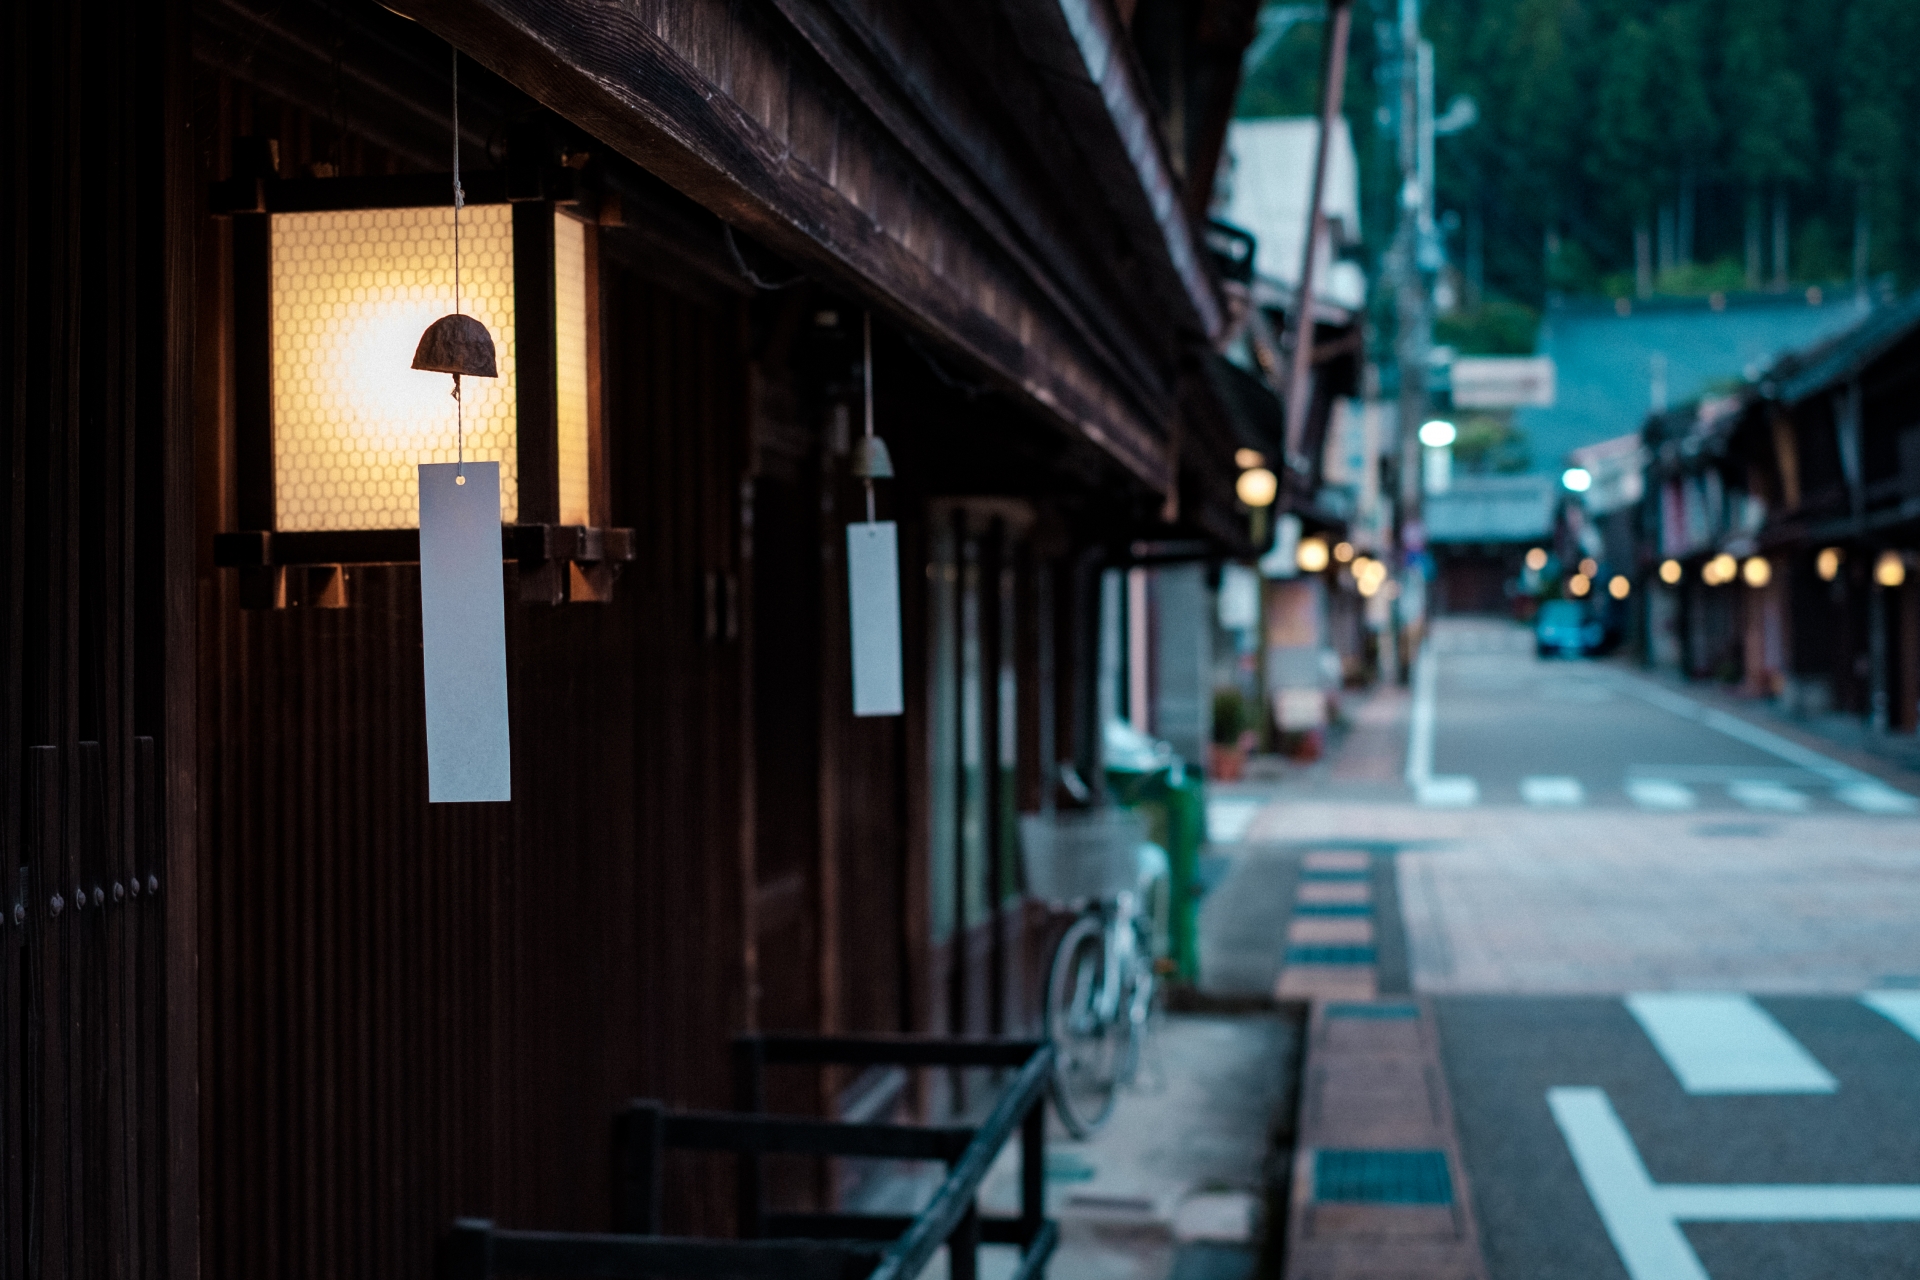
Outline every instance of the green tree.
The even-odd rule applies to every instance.
[[[1774,269],[1776,283],[1784,286],[1788,270],[1785,249],[1788,190],[1806,181],[1812,171],[1813,131],[1813,101],[1804,80],[1788,63],[1784,27],[1776,4],[1754,2],[1733,6],[1723,76],[1723,97],[1731,127],[1729,168],[1747,191],[1746,254],[1748,287],[1759,287],[1762,271],[1764,201],[1773,195]]]
[[[1854,197],[1852,270],[1858,284],[1875,271],[1901,262],[1900,210],[1904,175],[1911,171],[1911,148],[1898,122],[1912,118],[1913,88],[1912,55],[1920,36],[1920,18],[1907,0],[1856,0],[1846,15],[1841,44],[1838,95],[1840,110],[1833,168],[1838,185]]]
[[[1657,95],[1657,46],[1652,31],[1631,17],[1619,25],[1605,43],[1599,80],[1595,88],[1592,140],[1587,162],[1588,173],[1615,221],[1632,225],[1636,290],[1643,297],[1654,290],[1650,217],[1653,204],[1667,186],[1670,162]]]

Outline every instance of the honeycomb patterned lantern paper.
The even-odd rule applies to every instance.
[[[464,378],[458,407],[447,375],[412,368],[421,333],[456,309],[450,207],[273,214],[271,239],[273,473],[276,526],[285,531],[409,528],[418,521],[417,465],[456,460],[456,408],[464,408],[465,459],[500,463],[502,522],[518,519],[515,273],[512,207],[470,204],[462,213],[459,311],[483,324],[494,338],[497,378]],[[561,522],[588,524],[587,276],[581,224],[555,213],[555,313]]]

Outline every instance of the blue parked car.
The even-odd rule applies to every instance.
[[[1542,604],[1537,615],[1535,629],[1537,654],[1541,657],[1557,656],[1580,657],[1600,651],[1606,638],[1605,627],[1585,603],[1573,600],[1551,600]]]

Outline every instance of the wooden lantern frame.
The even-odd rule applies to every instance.
[[[602,333],[595,200],[577,168],[515,166],[511,160],[505,170],[462,175],[467,205],[511,205],[516,343],[516,445],[518,520],[502,527],[503,559],[518,561],[521,600],[548,604],[608,601],[620,565],[635,558],[633,530],[606,526],[610,511],[601,392]],[[280,531],[276,527],[272,350],[271,220],[274,214],[447,207],[453,179],[447,174],[285,179],[278,177],[269,140],[241,138],[235,146],[234,178],[213,184],[212,213],[231,222],[234,479],[238,530],[215,535],[215,564],[241,570],[243,607],[345,606],[352,567],[419,562],[418,529]],[[555,215],[576,217],[586,225],[589,524],[561,524],[554,223]]]

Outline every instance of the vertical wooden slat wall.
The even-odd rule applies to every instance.
[[[191,1038],[174,1035],[176,1016],[192,1022],[191,994],[169,980],[165,922],[192,845],[165,837],[191,809],[163,798],[166,781],[192,760],[191,723],[176,716],[192,687],[175,679],[168,662],[185,636],[177,606],[181,521],[190,510],[180,359],[192,342],[178,302],[190,286],[177,197],[187,188],[177,97],[185,45],[181,6],[10,6],[0,25],[0,172],[6,176],[0,204],[0,448],[8,462],[0,508],[0,776],[0,1098],[0,1277],[157,1276],[191,1271],[194,1240],[172,1228],[194,1201],[167,1118],[192,1125]]]
[[[679,1105],[727,1105],[727,1039],[747,1021],[740,864],[743,692],[736,589],[713,601],[711,583],[738,580],[742,420],[735,319],[619,270],[608,271],[606,416],[614,523],[636,528],[639,553],[607,605],[509,605],[508,633],[515,800],[509,805],[429,807],[425,802],[417,568],[355,569],[348,609],[241,610],[232,572],[207,578],[202,615],[203,1004],[206,1045],[203,1151],[209,1275],[428,1275],[433,1241],[461,1213],[529,1226],[597,1230],[608,1226],[610,1117],[628,1096],[655,1096]],[[730,1212],[712,1171],[673,1180],[675,1229],[725,1233]]]

